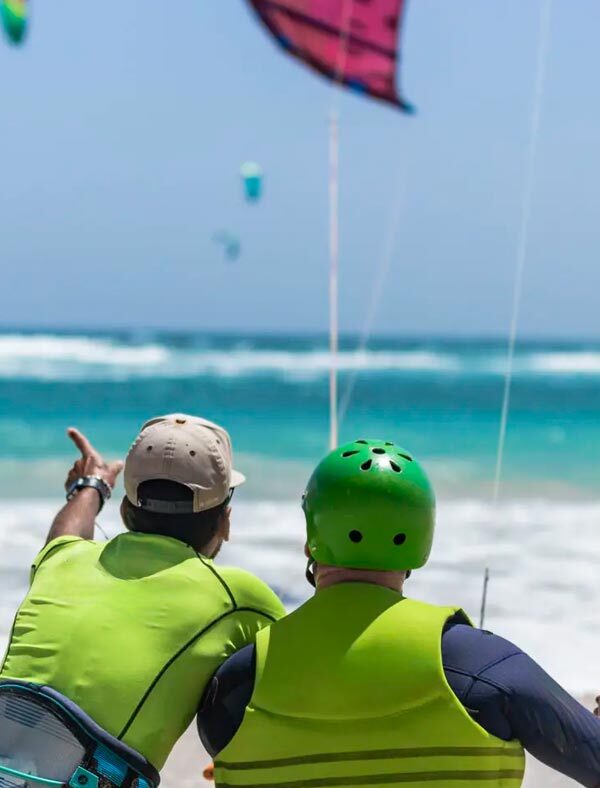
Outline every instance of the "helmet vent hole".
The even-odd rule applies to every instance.
[[[381,448],[373,448],[372,451],[375,454],[381,455],[386,453],[385,449]]]
[[[361,464],[360,468],[364,471],[368,471],[371,468],[372,464],[372,460],[370,459]]]
[[[366,440],[362,439],[355,441],[355,443],[363,445],[367,445],[368,442]]]
[[[394,443],[392,442],[385,442],[385,445],[388,446],[394,446]]]
[[[354,543],[358,543],[362,541],[363,536],[361,532],[357,530],[351,530],[348,535],[350,540]]]
[[[359,453],[358,450],[351,450],[343,453],[342,452],[342,457],[345,458],[353,456]]]
[[[394,536],[393,541],[395,545],[399,546],[403,544],[406,540],[406,535],[403,533],[399,533]]]
[[[396,463],[394,461],[390,460],[390,465],[393,471],[397,473],[401,473],[402,471],[401,467]]]
[[[399,456],[411,462],[413,461],[413,459],[410,455],[403,453],[399,452],[398,455]]]

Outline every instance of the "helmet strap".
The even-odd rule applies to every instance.
[[[305,576],[309,584],[314,588],[316,588],[316,582],[313,570],[313,567],[315,563],[314,559],[309,556],[305,572]]]

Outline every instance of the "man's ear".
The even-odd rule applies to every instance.
[[[230,537],[230,521],[231,509],[230,507],[226,507],[221,514],[219,520],[218,533],[224,542],[228,542]]]
[[[304,554],[306,558],[311,558],[309,548],[307,543],[305,543],[304,548]]]
[[[133,530],[131,520],[129,515],[128,499],[124,496],[121,502],[120,507],[120,513],[123,524],[128,530]]]

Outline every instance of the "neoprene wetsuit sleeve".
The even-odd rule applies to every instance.
[[[442,640],[442,652],[445,672],[452,690],[478,723],[489,732],[503,739],[517,738],[529,753],[548,766],[590,788],[600,787],[600,720],[573,698],[532,659],[514,644],[491,633],[462,625],[458,625],[446,630]]]
[[[255,671],[255,645],[248,645],[229,658],[217,671],[209,683],[200,704],[197,719],[198,731],[203,745],[209,754],[213,757],[225,747],[237,732],[253,692]]]

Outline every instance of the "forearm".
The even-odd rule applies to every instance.
[[[519,660],[524,663],[519,670],[521,685],[511,697],[507,708],[507,712],[514,732],[529,752],[544,763],[588,788],[600,788],[600,720],[580,704],[524,654]]]
[[[51,526],[45,544],[61,536],[69,535],[91,540],[94,535],[94,524],[99,511],[100,503],[99,495],[96,489],[87,487],[80,490],[57,514]]]
[[[458,625],[445,632],[441,641],[445,672],[452,690],[477,723],[489,733],[505,740],[517,739],[529,753],[542,762],[588,788],[600,788],[600,721],[574,699],[536,663],[517,646],[495,635],[469,627]]]

